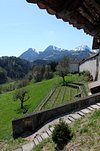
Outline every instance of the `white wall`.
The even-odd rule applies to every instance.
[[[100,55],[99,57],[99,69],[98,76],[98,80],[100,80]]]
[[[86,61],[79,66],[79,70],[80,72],[88,70],[89,72],[90,70],[90,72],[93,77],[93,79],[95,79],[96,73],[96,59],[98,57],[96,57],[94,58],[93,58],[89,60]],[[100,69],[100,66],[99,67]]]
[[[73,64],[75,63],[71,64],[73,63],[69,64],[69,70],[71,73],[78,72],[79,72],[79,65],[77,64]]]

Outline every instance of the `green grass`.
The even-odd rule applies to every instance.
[[[78,120],[71,125],[71,127],[73,134],[73,139],[69,142],[65,148],[65,150],[63,151],[69,150],[73,150],[75,149],[79,151],[100,151],[100,110],[98,110],[93,113],[87,115],[87,117],[83,118],[82,118],[79,120]],[[56,150],[54,148],[55,146],[51,138],[45,140],[34,148],[34,151],[42,151],[46,149],[48,151],[52,151]]]
[[[12,91],[8,92],[5,93],[1,94],[0,95],[0,147],[1,147],[0,149],[6,146],[7,146],[8,150],[10,151],[10,147],[13,148],[13,145],[15,149],[18,144],[19,141],[19,145],[20,147],[20,144],[24,143],[23,139],[18,140],[18,141],[14,141],[12,137],[12,120],[15,118],[23,116],[23,114],[21,110],[20,109],[20,101],[13,101],[13,96],[15,92],[16,91]],[[27,114],[30,113],[32,113],[40,103],[45,97],[52,88],[58,85],[59,87],[59,82],[60,84],[62,80],[63,79],[57,76],[52,79],[48,80],[45,80],[41,82],[35,83],[31,82],[28,86],[24,87],[29,91],[29,96],[30,96],[29,100],[24,103],[24,106],[28,108],[28,110]],[[72,76],[68,76],[67,78],[71,80],[68,81],[75,81],[73,80],[78,79],[78,75],[77,74],[75,79],[75,75]],[[60,103],[61,99],[58,99],[58,103],[56,100],[56,105],[58,105]],[[5,84],[4,87],[9,86],[10,84],[10,83],[7,84]],[[61,97],[60,95],[58,98]],[[65,99],[67,98],[62,98]]]
[[[0,94],[0,143],[1,145],[1,140],[5,142],[6,140],[6,144],[8,141],[8,143],[12,142],[12,119],[23,116],[23,114],[20,109],[20,101],[13,101],[13,96],[15,92],[16,91],[10,91],[12,92],[3,93],[5,94]],[[24,107],[25,105],[28,109],[28,110],[27,114],[33,112],[34,110],[42,100],[48,92],[53,86],[53,85],[57,84],[59,79],[57,78],[59,77],[56,77],[50,80],[44,81],[37,83],[32,83],[25,88],[29,91],[29,93],[30,99],[24,103]]]
[[[53,107],[55,107],[59,105],[74,101],[74,97],[77,93],[77,89],[66,86],[60,86],[58,87],[57,87],[55,91],[48,101],[43,107],[42,109],[49,109]]]
[[[69,74],[69,75],[65,77],[66,82],[72,83],[73,82],[79,82],[86,83],[87,81],[87,77],[86,77],[83,75],[78,76],[80,75],[78,74]]]
[[[75,94],[76,95],[79,93],[81,93],[81,90],[79,90],[79,89],[67,86],[61,86],[61,85],[57,87],[55,91],[45,104],[45,105],[42,106],[41,110],[48,109],[52,109],[50,108],[54,107],[67,103],[75,101],[77,98],[75,98]],[[86,87],[87,87],[85,79],[86,78],[82,76],[84,75],[79,76],[78,74],[73,74],[75,75],[69,75],[65,77],[67,83],[71,83],[75,82],[84,83]],[[81,97],[82,97],[86,96],[83,91],[84,90],[82,90],[82,94]],[[82,89],[82,87],[82,86],[79,87]]]

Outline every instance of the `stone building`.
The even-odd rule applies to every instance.
[[[79,68],[79,72],[85,71],[89,71],[93,77],[93,80],[97,81],[95,80],[100,80],[100,56],[98,52],[97,54],[96,54],[92,56],[80,63]]]

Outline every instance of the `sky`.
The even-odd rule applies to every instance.
[[[83,30],[78,30],[72,26],[65,22],[60,19],[58,19],[53,15],[48,14],[45,10],[41,10],[37,5],[28,3],[27,4],[26,0],[0,0],[0,56],[19,56],[25,51],[29,48],[32,48],[37,50],[38,51],[42,51],[46,49],[49,45],[53,45],[63,49],[67,49],[70,50],[75,48],[81,45],[88,45],[91,49],[92,47],[92,37],[84,33]]]

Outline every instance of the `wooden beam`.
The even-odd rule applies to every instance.
[[[80,12],[82,16],[83,16],[88,20],[94,25],[95,25],[95,21],[94,17],[90,12],[87,8],[86,10],[86,8],[83,4],[79,9]]]
[[[93,40],[92,49],[99,49],[100,45],[100,40],[98,38],[94,37]]]
[[[95,36],[99,34],[100,34],[100,21],[95,27],[94,25],[94,30],[92,32],[93,35]]]
[[[99,15],[97,12],[98,11],[94,11],[96,10],[92,8],[95,6],[92,6],[89,2],[88,4],[85,0],[84,5],[89,12],[90,12],[93,17],[94,21],[97,22],[98,21],[100,16]]]
[[[85,0],[87,4],[90,8],[91,10],[91,7],[94,11],[95,12],[94,15],[95,17],[95,14],[99,14],[100,17],[100,5],[98,5],[98,3],[94,0]]]

